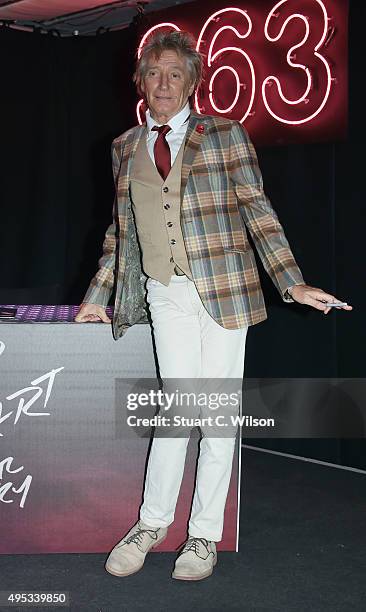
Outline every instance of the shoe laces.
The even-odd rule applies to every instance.
[[[200,546],[202,542],[206,550],[207,554],[210,554],[209,548],[209,544],[208,540],[204,538],[194,537],[189,537],[181,553],[182,554],[193,551],[198,557],[204,558],[199,554],[200,550]]]
[[[160,528],[143,528],[139,527],[136,531],[126,538],[123,541],[120,546],[132,543],[135,543],[140,552],[145,552],[141,547],[143,541],[146,533],[149,535],[151,539],[157,540],[157,533]]]

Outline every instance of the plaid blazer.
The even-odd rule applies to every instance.
[[[181,182],[181,226],[193,280],[204,305],[211,316],[223,327],[233,329],[256,324],[266,319],[267,315],[254,255],[247,237],[249,231],[264,267],[285,301],[293,301],[284,295],[287,287],[304,282],[277,216],[263,190],[263,182],[255,151],[247,132],[239,122],[220,117],[196,114],[192,110],[185,140]],[[131,202],[129,185],[131,169],[139,139],[146,136],[146,124],[130,129],[114,140],[112,144],[113,169],[116,191],[112,222],[106,232],[98,271],[92,280],[83,301],[106,306],[115,287],[116,292],[113,321],[113,335],[116,340],[131,326],[137,323],[148,322],[145,283],[146,277],[141,268],[141,260]]]

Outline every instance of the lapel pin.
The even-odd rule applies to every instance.
[[[203,124],[198,124],[196,127],[196,131],[200,134],[202,134],[204,132],[204,128],[205,129]]]

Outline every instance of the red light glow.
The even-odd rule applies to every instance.
[[[331,136],[345,137],[347,121],[347,32],[348,0],[261,0],[261,4],[253,0],[238,0],[239,6],[220,7],[219,0],[212,0],[212,4],[197,3],[188,10],[179,6],[160,12],[161,21],[149,28],[140,41],[137,54],[140,59],[143,47],[151,33],[163,29],[191,31],[197,41],[196,48],[204,57],[205,79],[194,95],[194,107],[197,113],[224,116],[241,122],[264,143],[295,142],[298,135],[301,141],[310,141],[312,132],[319,141]],[[143,103],[140,99],[136,111],[139,124],[144,120]],[[312,128],[295,132],[291,128],[312,123]]]

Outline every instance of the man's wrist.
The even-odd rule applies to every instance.
[[[305,283],[295,283],[295,284],[287,288],[285,292],[284,291],[284,296],[285,300],[295,301],[295,299],[293,297],[294,290],[296,286],[305,286]]]

